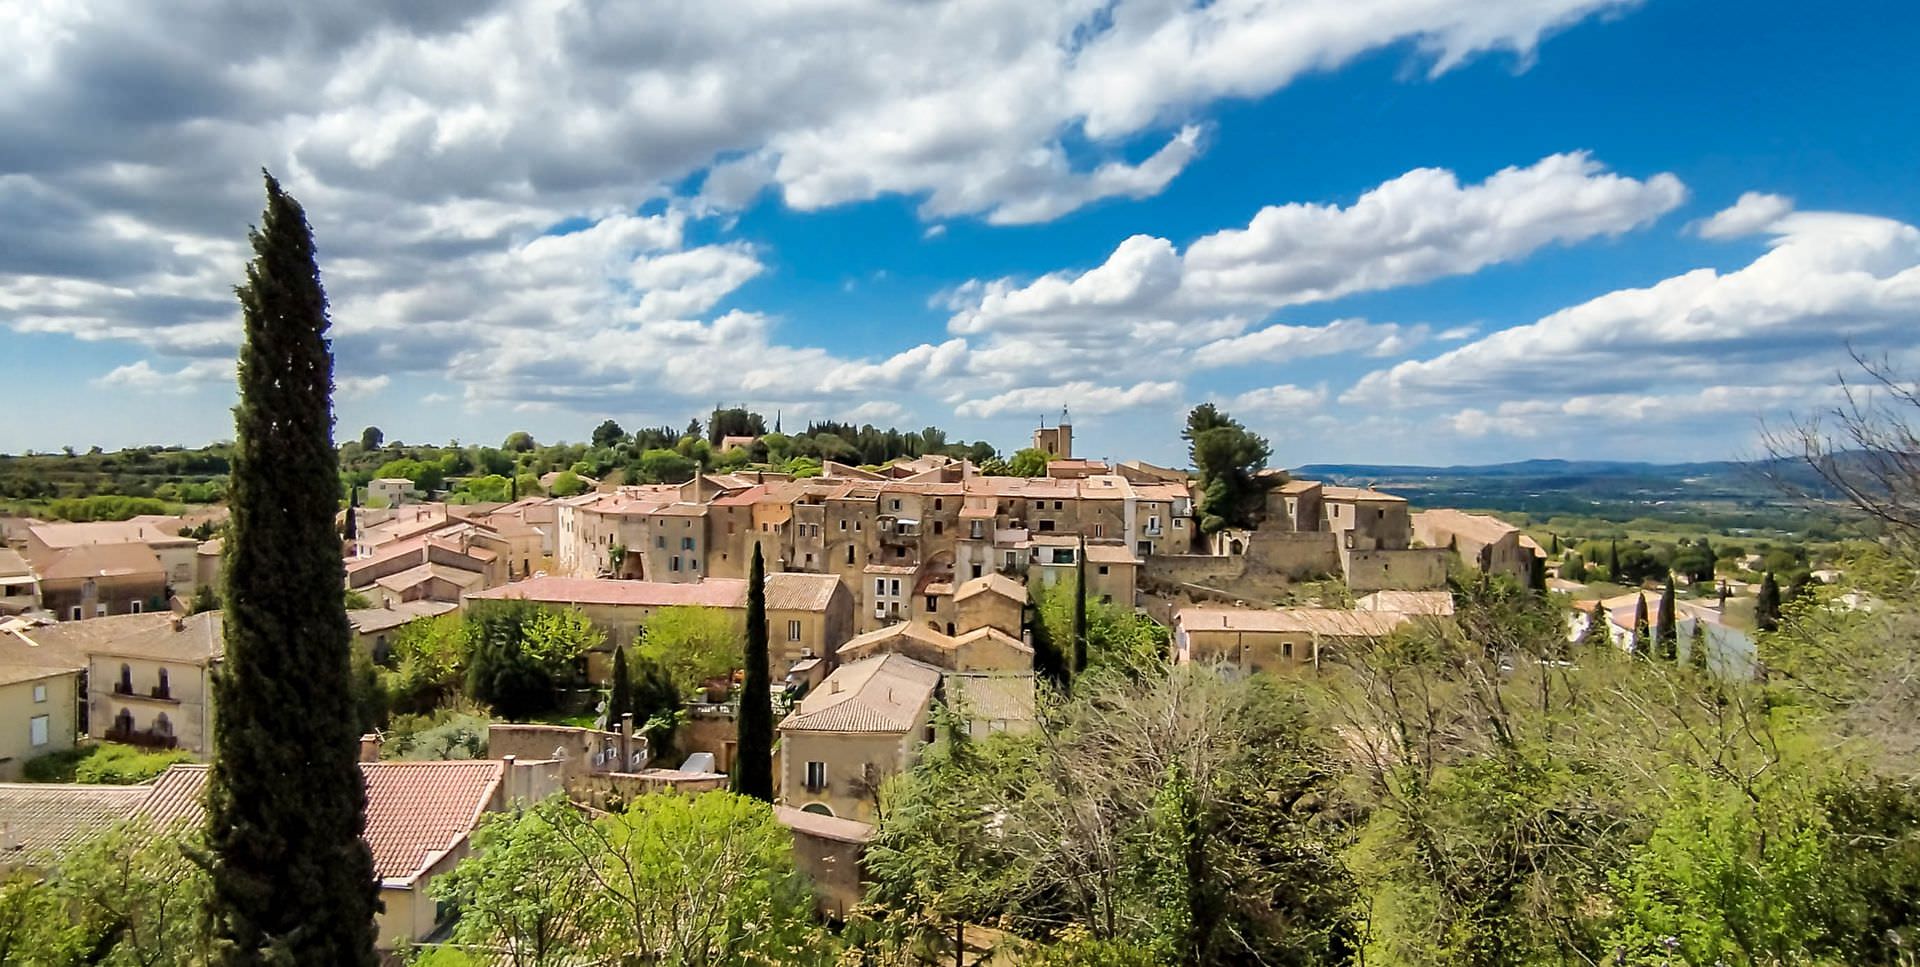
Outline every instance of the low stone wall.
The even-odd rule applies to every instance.
[[[691,794],[727,789],[728,777],[717,773],[690,773],[667,769],[650,769],[635,773],[589,773],[574,778],[568,785],[568,794],[573,801],[597,810],[618,811],[640,796],[675,792]]]
[[[1340,573],[1341,562],[1335,534],[1328,532],[1302,532],[1260,529],[1251,533],[1247,545],[1248,571],[1282,575],[1290,581],[1306,580]]]
[[[1445,587],[1449,562],[1453,552],[1445,548],[1412,548],[1397,550],[1352,551],[1348,553],[1347,582],[1356,595],[1380,590],[1431,590]]]

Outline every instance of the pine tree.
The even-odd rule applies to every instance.
[[[1670,577],[1662,592],[1658,606],[1655,634],[1660,657],[1670,661],[1677,660],[1677,624],[1674,582]]]
[[[1645,594],[1641,592],[1637,599],[1633,630],[1633,656],[1638,659],[1651,659],[1651,645],[1648,618],[1648,607]]]
[[[345,541],[350,543],[356,540],[357,534],[357,485],[350,486],[349,505],[346,511],[343,534]]]
[[[1695,670],[1703,673],[1709,670],[1708,657],[1708,646],[1704,620],[1695,617],[1691,637],[1688,656],[1688,665]]]
[[[1778,629],[1781,612],[1780,590],[1772,571],[1766,571],[1757,596],[1755,611],[1755,619],[1759,630],[1770,632]]]
[[[732,791],[770,803],[773,798],[772,754],[773,726],[771,710],[768,631],[765,604],[765,576],[761,546],[756,541],[750,568],[747,605],[747,634],[744,658],[744,680],[739,717]]]
[[[331,439],[333,363],[328,343],[326,305],[309,228],[300,205],[268,174],[262,226],[249,234],[255,255],[237,292],[243,308],[244,341],[238,364],[239,401],[228,491],[231,519],[226,561],[225,663],[214,677],[213,765],[207,793],[207,838],[215,964],[373,965],[377,892],[370,852],[361,838],[366,804],[350,678],[350,631],[342,603],[340,547],[333,521],[338,507],[338,456]]]
[[[1076,581],[1073,620],[1073,648],[1072,672],[1075,677],[1086,670],[1088,660],[1087,595],[1085,558],[1086,553],[1085,540],[1081,537],[1076,568]]]
[[[607,729],[612,732],[619,729],[624,715],[635,712],[631,682],[623,648],[616,646],[612,664],[611,684],[607,708]],[[646,723],[637,721],[636,729]]]

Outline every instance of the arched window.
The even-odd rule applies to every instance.
[[[822,803],[814,802],[803,806],[801,810],[803,812],[830,817],[834,815],[830,807]]]
[[[158,696],[163,698],[170,697],[170,686],[169,673],[167,669],[163,667],[158,672],[159,677]]]
[[[114,719],[113,733],[123,737],[131,734],[135,727],[133,715],[129,709],[122,708],[116,715]]]
[[[152,726],[152,731],[155,736],[165,738],[170,738],[174,735],[171,723],[167,715],[163,712],[157,715]]]
[[[123,663],[120,667],[120,682],[117,690],[124,694],[132,694],[131,669],[129,664]]]

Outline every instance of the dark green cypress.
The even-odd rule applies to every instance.
[[[765,578],[762,550],[756,541],[751,563],[748,588],[744,681],[741,697],[732,790],[741,795],[771,802],[773,798],[772,754],[773,728],[770,692],[769,648],[765,601]]]
[[[511,471],[508,477],[509,481],[509,502],[517,502],[518,497],[517,490],[517,467],[515,471]]]
[[[1688,656],[1688,664],[1695,670],[1703,673],[1709,670],[1707,637],[1705,630],[1705,622],[1696,617],[1692,631]]]
[[[1072,673],[1076,676],[1085,671],[1088,661],[1087,593],[1085,557],[1086,551],[1084,536],[1079,545],[1076,569],[1076,578],[1072,633],[1073,637]]]
[[[1617,539],[1612,539],[1609,546],[1608,571],[1608,580],[1615,583],[1624,583],[1620,571],[1620,562]]]
[[[613,659],[610,691],[607,710],[607,728],[611,731],[618,731],[624,715],[635,712],[631,683],[623,648],[616,646]],[[636,730],[645,725],[644,721],[635,722]]]
[[[268,174],[262,226],[249,234],[255,255],[237,292],[243,308],[244,340],[238,363],[239,401],[228,491],[231,519],[226,562],[225,663],[214,677],[213,765],[207,795],[207,837],[216,964],[373,965],[377,889],[369,850],[361,839],[366,803],[350,681],[349,628],[342,602],[343,567],[333,518],[338,508],[338,456],[331,439],[333,370],[325,300],[308,225],[301,207]]]
[[[1637,596],[1633,630],[1633,652],[1635,659],[1651,659],[1652,645],[1649,624],[1648,607],[1645,595],[1642,593]]]
[[[353,542],[357,536],[357,486],[350,486],[349,504],[345,516],[343,536],[346,542]]]
[[[1769,632],[1777,630],[1781,614],[1780,590],[1772,570],[1764,574],[1757,598],[1755,609],[1755,619],[1759,630]]]
[[[1582,644],[1594,646],[1608,646],[1612,643],[1610,615],[1602,602],[1596,600],[1590,612],[1588,625],[1582,636]]]
[[[1659,657],[1671,661],[1676,661],[1678,657],[1676,604],[1674,584],[1670,577],[1662,592],[1658,607],[1655,635],[1658,643]]]

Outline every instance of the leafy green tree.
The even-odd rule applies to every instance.
[[[297,963],[373,966],[377,890],[370,852],[361,838],[366,802],[350,686],[350,631],[342,602],[338,537],[333,520],[338,507],[338,454],[331,441],[333,366],[327,340],[326,301],[304,212],[269,174],[263,226],[250,234],[255,257],[238,292],[243,308],[244,340],[237,369],[240,391],[229,490],[231,536],[226,545],[225,663],[214,679],[213,765],[207,795],[207,841],[212,879],[210,910],[216,964]]]
[[[590,486],[576,473],[570,469],[560,472],[555,478],[552,486],[549,491],[553,497],[565,497],[574,496],[586,492]]]
[[[525,431],[515,431],[505,438],[500,449],[506,452],[515,453],[528,453],[537,450],[537,445],[531,435]]]
[[[30,965],[64,965],[85,963],[90,950],[81,926],[73,921],[64,901],[45,880],[25,872],[13,872],[0,879],[0,963]]]
[[[435,899],[461,911],[452,932],[452,942],[500,951],[512,967],[558,967],[582,962],[602,934],[615,926],[611,919],[612,909],[592,855],[581,856],[582,841],[565,834],[581,824],[573,807],[558,795],[521,811],[488,814],[472,835],[473,854],[430,886]]]
[[[650,449],[641,454],[637,464],[638,478],[641,482],[654,483],[679,483],[691,479],[699,467],[694,460],[672,449]]]
[[[623,441],[626,437],[626,433],[617,422],[608,418],[598,425],[591,434],[591,440],[593,447],[610,448]]]
[[[362,450],[370,452],[380,450],[384,443],[384,434],[377,426],[369,426],[363,429],[360,439]]]
[[[1007,465],[1007,475],[1019,477],[1041,477],[1046,475],[1049,458],[1045,451],[1029,447],[1016,451]]]
[[[1201,532],[1210,534],[1227,527],[1250,527],[1256,523],[1264,501],[1265,485],[1259,475],[1271,454],[1271,448],[1265,439],[1251,432],[1208,402],[1196,407],[1189,414],[1187,427],[1182,436],[1189,444],[1191,461],[1198,474],[1202,496],[1199,502]]]
[[[723,609],[694,606],[675,606],[657,610],[646,622],[643,635],[636,647],[639,657],[660,666],[683,695],[694,694],[706,681],[732,673],[740,658],[746,630],[742,621]]]
[[[439,706],[458,693],[464,678],[465,662],[470,640],[468,625],[460,615],[455,613],[409,622],[399,630],[383,663],[389,670],[384,679],[392,708],[400,711],[422,713]]]
[[[773,798],[772,754],[773,750],[773,724],[771,702],[770,661],[765,599],[765,572],[760,544],[755,542],[749,572],[744,656],[744,676],[739,713],[733,787],[735,793],[770,803]]]
[[[1755,621],[1760,630],[1771,632],[1779,628],[1782,611],[1780,590],[1773,573],[1770,569],[1764,575],[1757,596],[1755,608]]]
[[[637,797],[624,812],[590,823],[568,813],[555,817],[554,828],[592,873],[600,895],[592,904],[605,906],[605,927],[598,926],[585,962],[645,962],[693,965],[830,963],[834,957],[831,938],[814,926],[812,893],[792,862],[792,833],[776,821],[770,805],[722,791],[693,796],[656,795]]]
[[[177,827],[160,830],[124,823],[109,827],[64,857],[53,887],[86,939],[86,948],[95,954],[106,952],[100,963],[187,967],[207,963],[213,951],[212,922],[207,914],[213,883],[196,859],[202,848],[198,831]]]
[[[1569,550],[1564,557],[1559,571],[1560,577],[1564,580],[1576,583],[1585,583],[1588,578],[1588,569],[1585,560],[1578,552]]]

